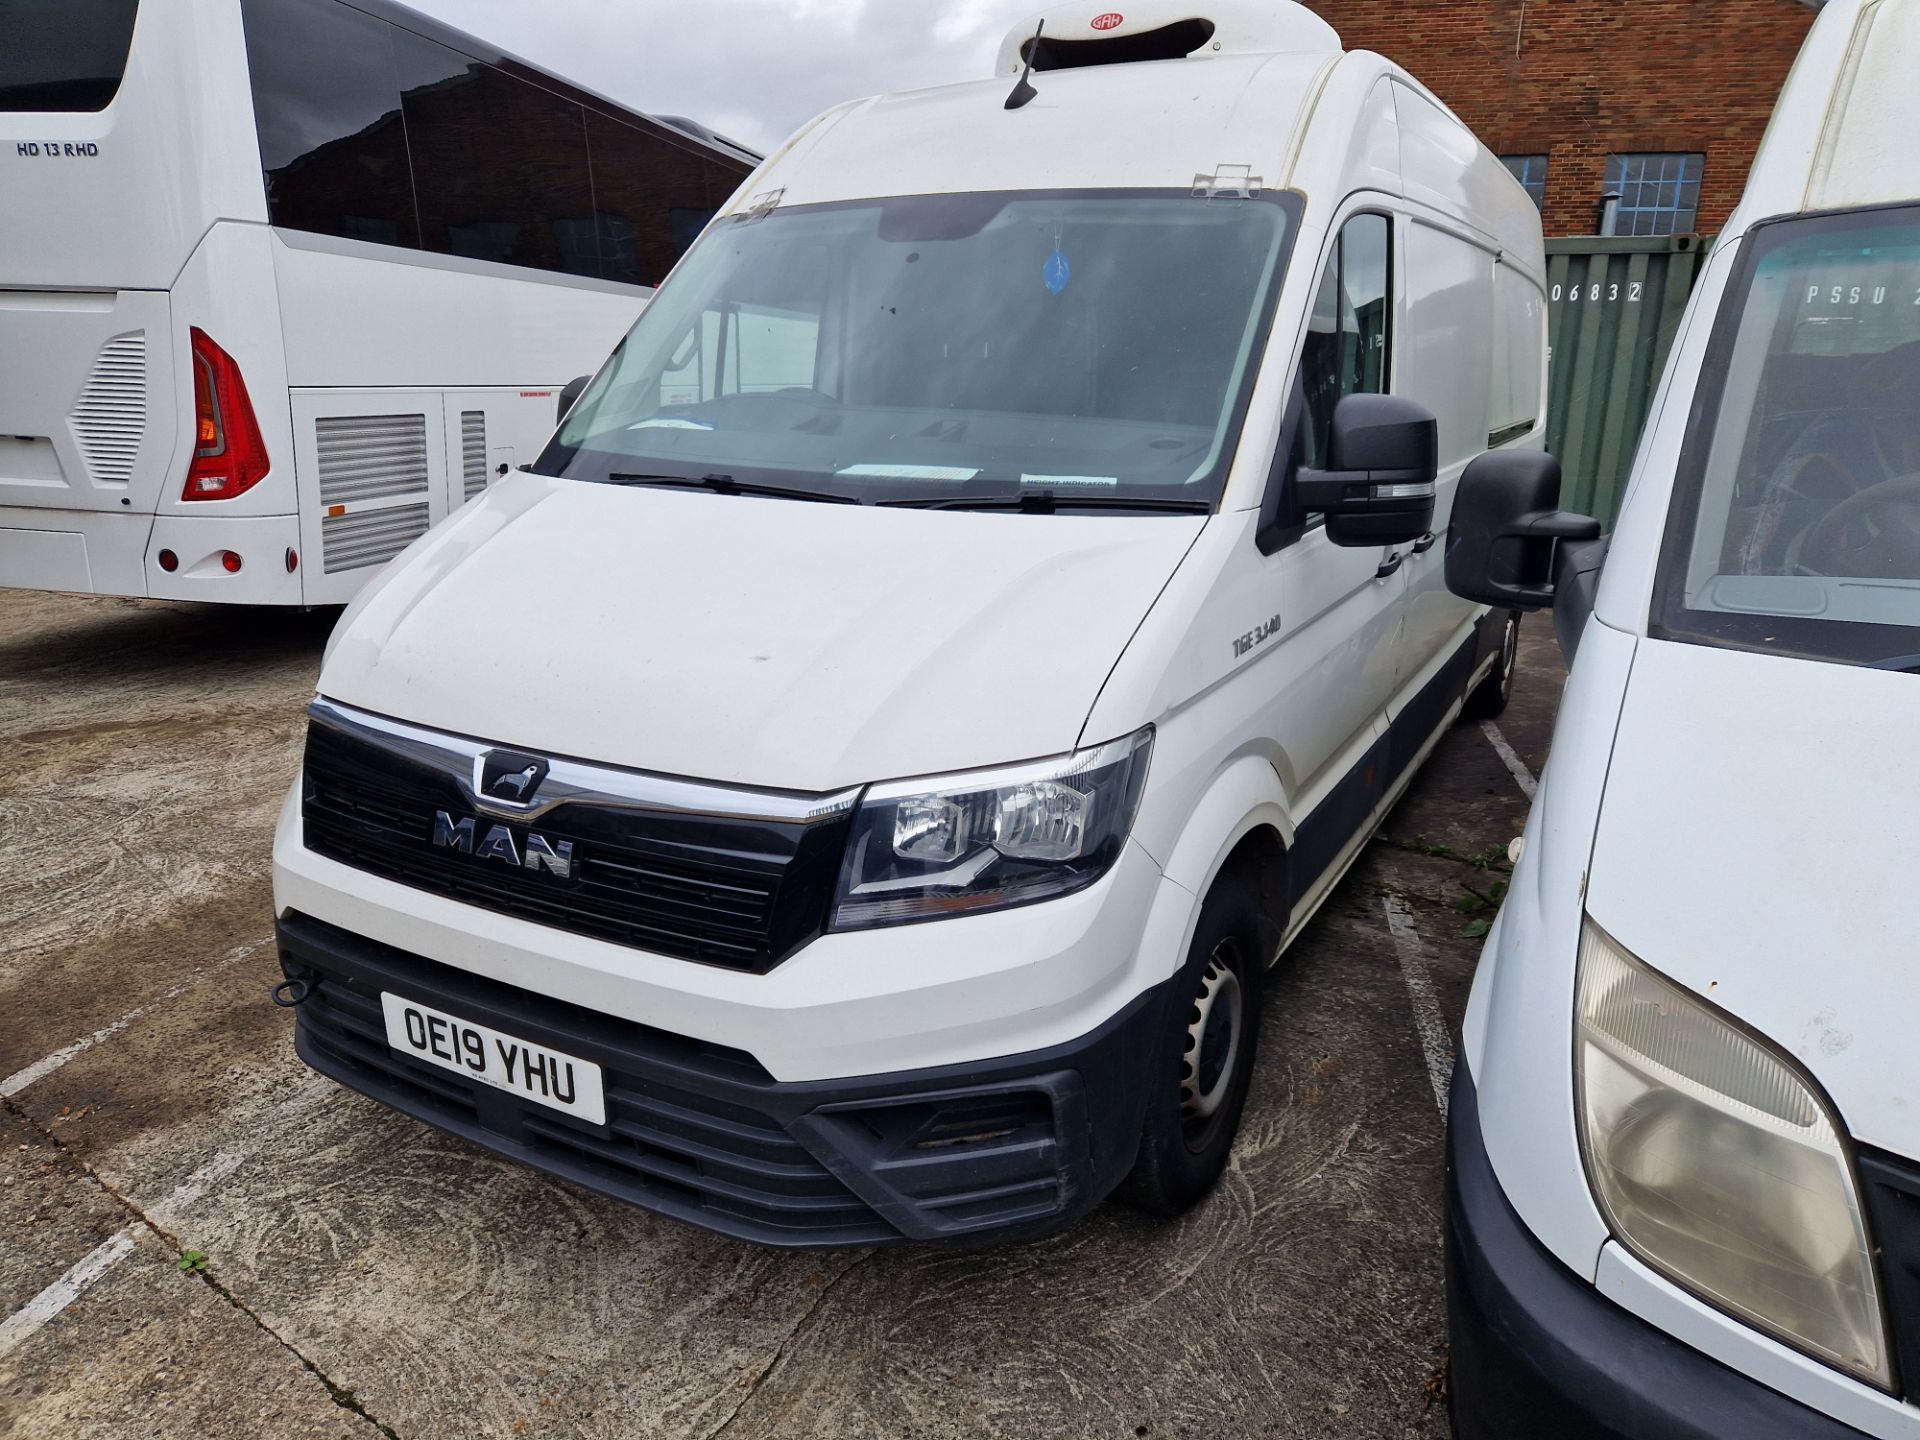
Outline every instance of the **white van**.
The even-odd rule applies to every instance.
[[[1070,6],[1010,35],[995,80],[848,104],[806,127],[768,163],[671,276],[538,461],[424,539],[361,596],[334,634],[274,853],[280,941],[302,1056],[344,1083],[527,1162],[698,1223],[770,1243],[827,1245],[1029,1231],[1070,1222],[1127,1179],[1144,1205],[1175,1212],[1207,1190],[1228,1156],[1253,1062],[1263,972],[1330,890],[1463,703],[1498,708],[1514,664],[1511,619],[1448,594],[1438,545],[1461,469],[1493,447],[1539,451],[1544,367],[1543,248],[1537,211],[1498,161],[1417,82],[1292,3],[1147,1],[1124,13]]]
[[[1648,424],[1610,550],[1592,522],[1553,513],[1557,476],[1540,457],[1494,457],[1463,479],[1447,572],[1462,594],[1530,607],[1551,603],[1563,642],[1579,650],[1512,890],[1476,975],[1451,1106],[1449,1225],[1453,1403],[1462,1440],[1514,1436],[1920,1437],[1920,884],[1920,781],[1911,762],[1920,713],[1920,0],[1831,0],[1789,80],[1740,206],[1705,267]]]
[[[546,443],[566,381],[597,364],[642,309],[649,292],[758,159],[696,126],[641,116],[390,0],[7,0],[0,4],[0,586],[243,604],[341,605],[404,546]]]

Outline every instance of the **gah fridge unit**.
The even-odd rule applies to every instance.
[[[389,558],[546,442],[563,384],[597,364],[698,229],[750,169],[755,157],[696,128],[642,117],[388,0],[8,0],[0,19],[0,586],[251,604],[342,604]]]
[[[1472,989],[1451,1111],[1449,1241],[1454,1415],[1461,1436],[1920,1437],[1920,965],[1920,888],[1914,884],[1920,805],[1920,391],[1920,0],[1833,0],[1819,17],[1786,86],[1740,207],[1710,257],[1669,363],[1609,547],[1595,523],[1555,512],[1556,469],[1540,457],[1499,457],[1462,480],[1447,572],[1465,596],[1554,611],[1564,645],[1578,650],[1521,862]]]
[[[1438,546],[1466,463],[1541,446],[1546,317],[1539,213],[1500,163],[1415,80],[1291,3],[1066,7],[1009,36],[994,80],[847,104],[806,127],[761,169],[682,261],[532,468],[490,489],[363,592],[336,629],[274,849],[279,939],[301,1055],[342,1082],[497,1150],[648,1207],[765,1243],[823,1245],[1030,1233],[1078,1218],[1118,1186],[1162,1214],[1198,1201],[1224,1166],[1250,1082],[1266,967],[1318,907],[1462,705],[1497,710],[1512,680],[1514,619],[1447,593]]]

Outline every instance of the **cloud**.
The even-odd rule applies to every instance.
[[[639,110],[689,116],[760,151],[772,149],[814,114],[842,101],[885,91],[917,88],[988,77],[1001,35],[1040,8],[1039,0],[681,0],[542,0],[409,0],[416,8]]]

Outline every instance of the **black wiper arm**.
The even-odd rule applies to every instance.
[[[1207,513],[1213,509],[1212,501],[1196,498],[1077,494],[1062,495],[1052,491],[1032,490],[1011,494],[989,494],[902,498],[875,502],[882,506],[910,508],[958,510],[1007,510],[1028,513],[1054,513],[1061,510],[1124,510],[1166,513]]]
[[[612,472],[605,477],[607,483],[645,487],[705,489],[719,494],[762,496],[828,503],[859,504],[858,497],[839,493],[740,481],[730,474],[714,473],[698,476],[658,473]]]
[[[1866,668],[1871,668],[1911,673],[1920,673],[1920,655],[1905,655],[1886,658],[1872,663]]]

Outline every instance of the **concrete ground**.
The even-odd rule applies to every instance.
[[[660,1220],[498,1160],[310,1075],[292,1056],[290,1015],[271,1006],[269,834],[297,762],[303,718],[332,614],[299,616],[0,591],[0,1275],[0,1433],[12,1437],[657,1437],[1444,1437],[1440,1092],[1479,945],[1460,906],[1501,876],[1467,857],[1499,856],[1524,822],[1526,782],[1543,761],[1563,675],[1545,622],[1530,622],[1518,698],[1495,732],[1459,725],[1271,984],[1256,1089],[1234,1161],[1218,1192],[1183,1221],[1158,1224],[1110,1204],[1074,1232],[1024,1247],[965,1253],[911,1248],[820,1255],[772,1253]]]

